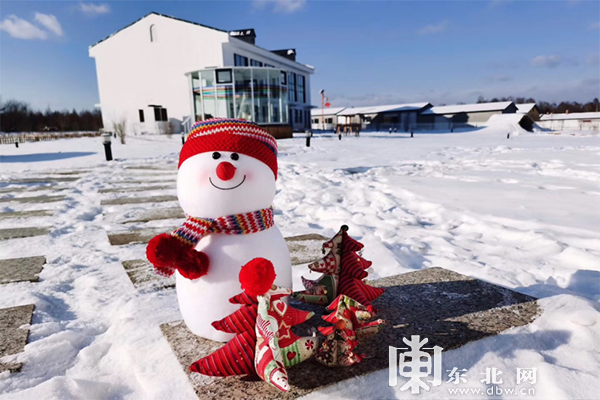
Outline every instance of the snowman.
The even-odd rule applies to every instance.
[[[177,183],[177,193],[180,204],[187,217],[183,225],[171,234],[162,234],[155,237],[148,243],[147,256],[157,273],[166,276],[176,275],[176,288],[179,305],[184,321],[193,334],[209,339],[224,342],[230,340],[234,335],[216,330],[211,324],[235,312],[240,307],[227,301],[240,292],[239,274],[242,266],[257,257],[265,258],[274,264],[276,275],[275,284],[281,287],[292,287],[290,255],[282,234],[274,224],[272,204],[277,176],[277,143],[273,137],[257,125],[249,121],[230,119],[214,119],[195,123],[180,153]]]

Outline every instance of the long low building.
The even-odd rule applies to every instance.
[[[545,128],[548,128],[554,130],[580,130],[600,131],[600,112],[587,112],[585,113],[576,113],[550,114],[542,115],[538,124]]]
[[[431,103],[425,102],[420,103],[401,104],[363,107],[353,107],[347,108],[337,114],[339,125],[360,124],[362,130],[371,130],[378,131],[387,130],[391,128],[406,132],[416,129],[418,116],[422,112],[432,107]]]
[[[484,125],[492,115],[501,114],[515,113],[519,110],[512,101],[502,102],[468,104],[445,106],[438,106],[430,108],[420,113],[418,123],[418,128],[422,130],[452,130],[456,128],[471,127]]]
[[[334,108],[328,107],[323,109],[321,108],[315,108],[311,110],[311,128],[314,130],[335,130],[338,124],[338,114],[344,110],[345,110],[345,107],[338,107]]]

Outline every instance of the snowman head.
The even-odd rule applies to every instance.
[[[201,218],[216,218],[228,215],[250,212],[270,207],[275,194],[275,183],[277,176],[277,144],[273,137],[257,125],[249,121],[230,119],[214,119],[198,122],[194,125],[180,154],[177,188],[179,202],[186,215]]]

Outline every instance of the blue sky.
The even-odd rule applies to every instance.
[[[270,49],[296,48],[299,61],[316,67],[316,74],[311,78],[313,104],[318,102],[320,89],[325,89],[332,106],[365,105],[428,101],[437,104],[476,101],[478,96],[523,96],[554,102],[564,100],[585,102],[600,96],[600,2],[592,0],[538,1],[499,0],[483,1],[311,1],[302,0],[193,1],[111,1],[107,2],[47,1],[3,1],[0,10],[0,91],[3,100],[12,98],[29,102],[35,108],[72,109],[91,109],[98,100],[94,60],[88,57],[88,46],[152,11],[166,14],[226,30],[256,28],[258,46]]]

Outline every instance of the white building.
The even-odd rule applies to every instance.
[[[350,107],[338,113],[338,124],[349,125],[360,125],[360,130],[371,130],[375,131],[393,129],[407,132],[416,128],[418,115],[431,107],[431,103],[425,102],[420,103],[400,104],[359,107]]]
[[[541,116],[538,124],[545,128],[548,128],[554,130],[579,130],[600,131],[600,112],[586,112],[584,113],[545,114]]]
[[[335,130],[337,126],[338,122],[338,114],[346,108],[344,107],[336,107],[334,108],[328,107],[323,109],[321,108],[313,108],[311,111],[311,115],[312,119],[311,124],[311,128],[314,130]]]
[[[310,75],[315,72],[313,67],[296,62],[294,49],[270,51],[254,45],[256,34],[253,29],[230,32],[152,12],[90,47],[89,56],[95,59],[102,116],[105,129],[113,131],[115,123],[126,122],[128,133],[160,133],[187,130],[195,121],[212,117],[236,117],[252,120],[264,126],[277,137],[291,136],[291,130],[304,130],[310,126]]]
[[[456,128],[481,126],[486,124],[491,116],[497,114],[505,114],[516,113],[518,109],[516,105],[510,101],[505,102],[482,103],[474,104],[464,104],[445,106],[436,106],[426,110],[419,115],[419,129],[452,130]]]

